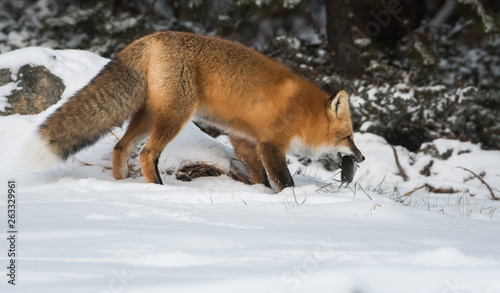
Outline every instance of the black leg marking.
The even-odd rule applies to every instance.
[[[281,152],[277,146],[270,143],[264,143],[260,145],[260,150],[263,164],[270,178],[276,185],[280,191],[287,187],[294,187],[294,182],[286,163],[286,158],[285,154]]]
[[[262,167],[263,169],[262,170],[264,178],[264,181],[262,182],[266,187],[271,188],[271,186],[269,182],[268,176],[265,169],[264,168],[264,167]]]
[[[163,185],[161,177],[159,171],[158,166],[159,158],[158,158],[154,161],[156,176],[156,183],[159,184]]]

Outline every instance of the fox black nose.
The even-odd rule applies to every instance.
[[[358,154],[354,156],[353,156],[356,162],[359,163],[363,162],[365,159],[365,157],[360,153]]]

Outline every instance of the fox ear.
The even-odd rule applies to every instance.
[[[348,101],[349,97],[346,91],[345,90],[341,90],[335,95],[333,95],[328,99],[327,104],[328,110],[330,114],[334,114],[335,116],[340,117],[344,115],[349,113],[349,106]]]

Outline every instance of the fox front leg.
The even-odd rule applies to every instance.
[[[235,153],[245,168],[250,177],[252,184],[263,184],[267,187],[271,187],[269,183],[265,168],[259,158],[256,148],[256,144],[245,139],[232,135],[229,136],[229,137]]]
[[[271,180],[274,182],[278,189],[278,191],[282,191],[285,187],[294,187],[294,182],[287,165],[285,151],[283,150],[275,144],[271,143],[261,143],[258,147],[258,152],[260,156],[261,161]]]

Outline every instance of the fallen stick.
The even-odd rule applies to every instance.
[[[500,198],[495,196],[495,195],[492,189],[489,184],[486,183],[483,178],[479,176],[475,173],[469,169],[463,167],[457,166],[457,167],[469,172],[475,177],[481,181],[488,189],[491,195],[492,200],[500,200]]]
[[[394,155],[397,167],[398,167],[399,172],[398,176],[399,174],[403,179],[405,182],[409,180],[409,178],[408,176],[400,164],[398,155],[396,150],[394,146],[391,145],[391,146],[393,150]]]
[[[452,188],[445,188],[441,187],[437,188],[429,184],[425,183],[425,184],[414,189],[408,192],[403,195],[405,197],[410,195],[419,190],[423,188],[425,188],[430,192],[434,193],[449,194],[461,192],[458,190],[456,190]]]

